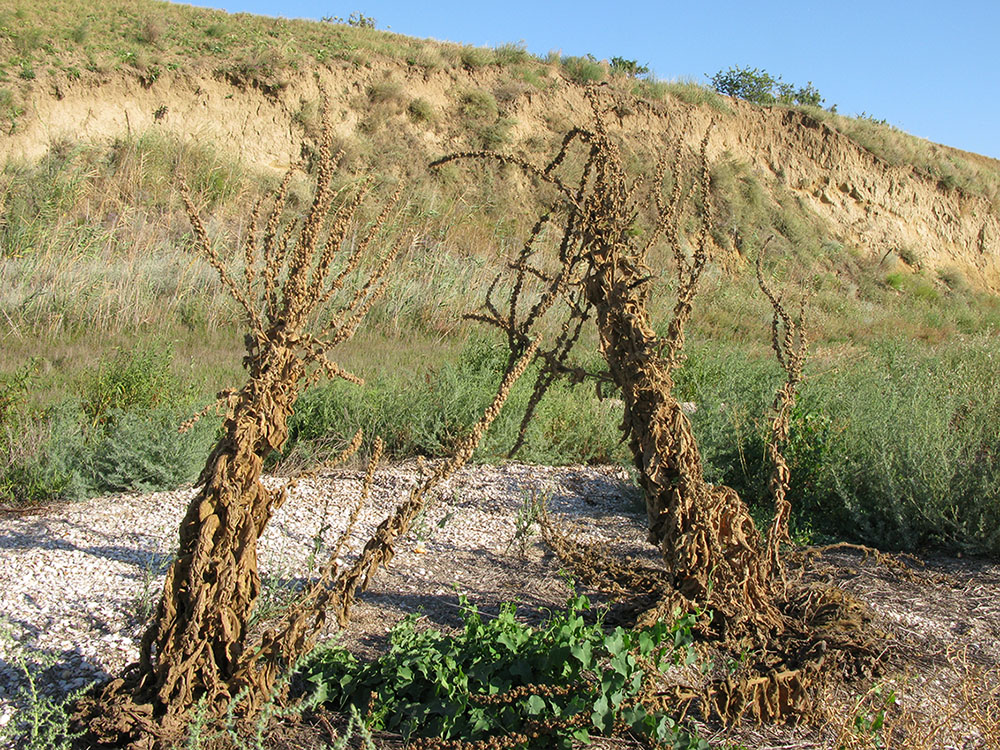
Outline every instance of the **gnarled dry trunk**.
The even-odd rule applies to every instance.
[[[620,388],[626,411],[623,423],[644,492],[649,522],[649,540],[660,548],[668,571],[673,575],[678,590],[691,600],[712,605],[722,615],[739,620],[748,619],[765,628],[780,627],[780,619],[773,601],[770,572],[764,564],[763,548],[749,510],[731,488],[711,486],[704,478],[702,460],[688,420],[673,392],[674,386],[667,361],[661,356],[662,343],[651,328],[642,300],[637,298],[634,283],[639,280],[629,264],[616,264],[612,258],[599,257],[586,283],[586,296],[597,311],[596,322],[603,354],[615,384]]]
[[[253,644],[248,642],[247,624],[260,592],[256,545],[274,511],[283,503],[294,480],[278,489],[267,489],[260,480],[265,459],[286,442],[288,421],[300,389],[324,376],[362,382],[328,358],[328,351],[351,337],[376,299],[385,291],[388,267],[403,245],[398,240],[357,289],[340,294],[389,216],[388,206],[353,244],[347,240],[353,217],[365,194],[365,187],[332,213],[334,160],[329,148],[330,124],[326,118],[325,139],[319,148],[316,187],[312,204],[302,222],[288,222],[283,215],[291,171],[276,192],[262,232],[257,232],[263,201],[253,211],[245,247],[244,284],[237,284],[219,258],[189,197],[184,197],[199,245],[247,316],[247,384],[238,392],[219,395],[227,407],[223,436],[211,452],[179,530],[179,553],[167,572],[162,598],[141,643],[140,662],[120,677],[78,703],[74,718],[89,745],[166,749],[182,739],[195,708],[209,724],[220,719],[253,717],[274,694],[280,678],[314,646],[330,607],[344,626],[353,597],[393,555],[393,543],[405,534],[432,489],[469,459],[535,352],[534,345],[508,367],[495,398],[453,456],[410,492],[410,496],[382,523],[352,565],[342,570],[336,551],[294,606]],[[381,448],[378,439],[360,497],[334,550],[339,550],[350,533],[362,503],[368,498]],[[332,301],[335,305],[328,323],[319,325],[319,311]],[[362,444],[360,431],[341,458],[351,455]]]
[[[264,361],[251,369],[259,372],[236,397],[233,411],[224,423],[224,435],[211,454],[201,477],[203,484],[190,504],[180,527],[179,554],[168,570],[161,600],[141,644],[139,692],[153,704],[157,713],[205,702],[209,708],[224,707],[245,685],[237,679],[246,639],[247,623],[260,591],[256,544],[272,514],[285,498],[285,489],[267,490],[260,480],[265,457],[282,447],[287,436],[287,422],[296,399],[296,390],[280,384],[296,383],[303,375],[301,362],[284,345],[271,346]]]
[[[596,127],[569,131],[556,157],[542,169],[515,157],[484,152],[455,154],[440,161],[474,156],[512,164],[557,190],[560,200],[537,222],[512,269],[517,273],[509,300],[499,305],[488,297],[485,314],[474,316],[505,331],[516,354],[545,314],[552,310],[569,310],[555,345],[539,351],[544,365],[521,430],[545,389],[558,374],[579,381],[591,375],[565,363],[584,321],[594,318],[608,373],[602,377],[620,389],[625,406],[623,433],[629,442],[646,499],[650,541],[658,545],[678,591],[694,603],[712,608],[724,625],[764,635],[784,627],[777,606],[769,558],[746,505],[732,489],[708,484],[689,420],[674,395],[672,374],[682,357],[684,330],[706,261],[711,215],[706,133],[701,145],[701,170],[691,189],[701,193],[700,227],[688,254],[683,241],[685,195],[680,138],[674,148],[672,195],[664,201],[660,183],[648,196],[658,210],[649,238],[641,244],[634,229],[641,208],[636,200],[637,183],[628,178],[618,146],[606,131],[600,97],[592,87],[589,91]],[[653,274],[644,262],[650,247],[659,240],[669,244],[677,264],[677,299],[666,337],[658,337],[650,325],[647,308]],[[583,143],[590,152],[573,179],[562,179],[567,154],[573,143]],[[561,237],[547,260],[535,245],[558,214]],[[525,302],[528,286],[540,287],[536,302]],[[667,165],[661,162],[658,183],[665,179]]]
[[[514,156],[485,152],[453,154],[436,163],[465,158],[489,159],[516,167],[557,193],[557,198],[535,224],[519,254],[509,265],[514,277],[507,299],[493,299],[503,274],[489,287],[484,312],[472,316],[505,332],[513,355],[523,350],[544,317],[563,315],[557,337],[537,353],[543,364],[522,423],[522,435],[545,389],[560,375],[574,382],[596,380],[599,394],[610,383],[620,391],[625,407],[622,430],[630,445],[647,505],[650,541],[659,546],[665,565],[659,602],[638,619],[641,624],[670,616],[678,605],[713,613],[714,642],[742,661],[735,674],[709,683],[700,699],[704,714],[715,712],[730,721],[749,714],[759,721],[778,719],[809,704],[807,688],[819,669],[841,658],[870,662],[875,652],[852,631],[862,620],[838,589],[831,592],[800,587],[789,597],[780,566],[779,547],[788,537],[788,468],[779,450],[785,442],[806,345],[800,321],[794,321],[767,286],[758,264],[758,282],[773,306],[772,345],[787,378],[775,398],[768,452],[775,464],[770,484],[777,511],[765,543],[747,507],[733,489],[708,483],[689,420],[675,396],[673,374],[683,358],[684,331],[707,259],[712,217],[706,131],[700,150],[701,175],[685,180],[680,136],[674,143],[672,193],[665,199],[667,163],[661,160],[654,189],[640,192],[640,181],[628,178],[617,142],[607,132],[600,88],[587,89],[594,115],[594,129],[571,129],[553,160],[541,167]],[[618,580],[650,585],[648,576],[629,576],[628,567],[562,535],[546,523],[546,534],[557,554],[588,581],[618,596],[624,591]],[[657,336],[647,313],[653,272],[645,263],[650,248],[660,241],[670,246],[676,266],[676,298],[666,334]],[[607,372],[591,372],[567,360],[585,322],[594,319]],[[636,227],[640,193],[656,208],[652,226]],[[566,156],[574,145],[589,151],[573,168]],[[699,210],[685,214],[688,193],[701,194]],[[700,228],[692,237],[684,231],[689,219]],[[839,656],[826,660],[827,649]],[[555,227],[555,239],[544,230]]]
[[[328,358],[328,351],[350,338],[376,299],[384,292],[387,268],[403,245],[399,240],[368,273],[365,283],[347,294],[343,289],[389,216],[388,206],[353,244],[347,241],[355,213],[366,193],[366,186],[333,211],[335,162],[331,149],[328,119],[317,157],[316,186],[312,203],[302,220],[289,219],[284,211],[292,171],[282,181],[264,218],[262,198],[252,213],[244,247],[243,284],[231,276],[215,249],[186,191],[184,197],[200,251],[204,253],[246,315],[248,381],[239,392],[225,394],[226,412],[222,436],[208,458],[179,531],[179,553],[167,572],[163,594],[141,644],[139,664],[78,705],[77,717],[92,744],[162,747],[182,733],[184,722],[197,705],[210,720],[231,713],[252,715],[271,694],[279,676],[310,647],[323,618],[296,612],[279,632],[267,634],[267,664],[248,640],[247,625],[260,591],[256,544],[276,508],[284,501],[289,485],[271,490],[261,483],[264,459],[286,442],[288,421],[300,389],[324,376],[362,382]],[[333,306],[328,323],[319,325],[319,309]],[[329,603],[329,597],[312,596],[311,602]]]

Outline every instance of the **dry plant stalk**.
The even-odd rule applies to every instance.
[[[469,157],[510,163],[555,188],[560,200],[534,227],[518,258],[511,265],[515,280],[504,310],[491,298],[501,279],[494,282],[484,313],[474,317],[505,331],[513,353],[519,353],[542,317],[557,308],[567,313],[554,345],[539,351],[543,364],[532,407],[556,375],[567,375],[578,380],[588,376],[565,364],[583,323],[593,317],[609,373],[604,379],[620,389],[625,408],[623,424],[645,494],[652,542],[658,545],[678,591],[691,600],[714,609],[724,623],[739,630],[746,622],[764,633],[783,626],[775,605],[763,548],[749,511],[730,488],[711,486],[704,477],[702,460],[688,419],[674,395],[672,373],[681,361],[685,327],[709,253],[711,213],[707,151],[709,132],[701,141],[699,174],[693,180],[703,208],[690,256],[686,251],[682,226],[686,203],[681,147],[675,143],[670,171],[674,178],[673,191],[666,201],[655,191],[656,217],[651,238],[640,244],[631,232],[638,212],[638,185],[628,178],[617,142],[607,132],[597,92],[588,89],[595,122],[593,130],[570,130],[555,158],[542,169],[511,156],[482,152],[455,154],[436,163]],[[678,276],[677,299],[665,339],[656,336],[646,310],[653,273],[645,262],[649,249],[663,238],[673,250]],[[572,185],[558,173],[570,149],[579,142],[587,151],[587,160]],[[544,230],[551,226],[561,229],[556,267],[543,265],[539,245]],[[668,173],[668,165],[660,163],[659,175]],[[528,301],[529,286],[540,288]]]
[[[371,182],[334,210],[334,164],[327,117],[319,151],[314,199],[302,222],[290,225],[282,219],[292,172],[287,173],[265,213],[263,199],[254,207],[244,248],[243,284],[233,279],[213,245],[187,192],[183,195],[198,245],[246,314],[248,383],[240,390],[222,392],[216,402],[181,425],[184,430],[219,403],[227,404],[223,437],[212,450],[180,528],[180,552],[168,571],[156,613],[142,640],[140,662],[96,694],[79,702],[75,718],[93,745],[163,748],[182,735],[185,720],[196,705],[209,720],[224,715],[252,718],[266,700],[285,698],[276,690],[283,675],[314,646],[331,609],[343,628],[357,592],[366,588],[378,567],[392,560],[395,542],[404,536],[432,490],[467,462],[538,349],[534,343],[508,369],[492,402],[452,457],[435,468],[376,530],[358,558],[345,569],[338,559],[370,494],[384,444],[377,438],[359,497],[337,542],[315,581],[255,646],[247,642],[247,622],[260,591],[256,544],[270,518],[298,482],[353,456],[362,444],[360,430],[340,456],[271,491],[260,482],[264,458],[285,444],[288,420],[300,390],[323,376],[361,382],[326,356],[331,349],[351,337],[367,312],[386,288],[386,273],[405,241],[399,240],[353,292],[344,287],[359,268],[391,215],[394,198],[351,248],[347,237]],[[320,311],[342,298],[326,325],[316,324]]]
[[[387,270],[405,242],[400,238],[353,292],[344,288],[374,249],[395,203],[393,199],[353,244],[348,241],[357,211],[371,188],[368,180],[346,200],[333,187],[337,159],[331,151],[331,130],[328,117],[318,151],[313,200],[301,221],[287,221],[285,209],[292,169],[273,194],[256,202],[243,248],[243,278],[233,277],[213,244],[186,188],[182,193],[199,251],[205,255],[245,314],[248,381],[238,392],[224,395],[228,403],[221,439],[212,450],[198,481],[199,488],[180,526],[179,552],[167,574],[164,589],[153,620],[142,639],[140,662],[88,703],[81,704],[79,714],[95,743],[153,745],[177,726],[185,714],[198,703],[212,716],[224,713],[235,695],[245,695],[248,712],[270,694],[280,669],[294,662],[309,639],[286,638],[265,654],[271,660],[262,669],[260,653],[247,647],[247,622],[260,592],[256,544],[274,511],[287,499],[288,486],[270,490],[260,482],[264,459],[286,442],[288,421],[300,389],[324,376],[362,382],[328,357],[329,350],[351,337],[374,302],[385,291]],[[336,304],[327,324],[316,321],[331,303]]]
[[[770,722],[806,705],[806,686],[825,657],[813,644],[823,638],[851,650],[850,637],[812,632],[811,619],[823,606],[802,606],[787,612],[783,578],[777,575],[779,545],[787,536],[787,465],[780,454],[805,352],[805,337],[761,279],[762,286],[775,307],[774,349],[786,373],[786,382],[776,397],[771,454],[777,464],[771,486],[780,514],[764,543],[747,507],[732,488],[712,485],[705,479],[702,460],[689,420],[674,394],[673,374],[683,359],[685,329],[709,254],[712,211],[707,150],[711,127],[702,137],[694,175],[686,174],[680,132],[658,166],[656,182],[650,192],[628,177],[617,141],[609,134],[599,88],[588,88],[594,127],[570,130],[552,161],[540,167],[514,156],[485,151],[453,154],[437,161],[433,166],[459,159],[489,160],[514,167],[554,192],[557,197],[531,230],[521,250],[489,288],[483,312],[470,316],[505,332],[513,358],[522,353],[545,315],[555,316],[557,335],[537,352],[542,365],[521,431],[545,390],[559,376],[574,382],[596,379],[599,394],[607,384],[619,389],[624,404],[623,435],[629,443],[645,496],[651,542],[658,546],[663,557],[662,594],[652,616],[669,615],[678,602],[713,611],[716,643],[759,650],[759,657],[745,671],[709,688],[703,703],[730,721],[745,715]],[[654,333],[647,309],[654,274],[645,261],[650,248],[664,241],[672,251],[677,275],[676,300],[665,336]],[[589,373],[568,362],[585,321],[593,319],[608,373]],[[600,561],[549,532],[556,553],[575,568],[593,569]],[[641,243],[633,229],[645,195],[656,211],[649,238]],[[584,154],[582,167],[567,168],[567,156],[572,148]],[[835,620],[834,628],[852,629],[858,620],[853,616]],[[627,578],[612,564],[609,589]],[[683,229],[693,213],[698,229],[689,237]],[[496,299],[507,274],[511,279],[506,299]],[[667,196],[662,188],[669,174],[673,184]],[[647,595],[648,581],[643,576],[639,595]],[[689,207],[696,195],[700,210]]]
[[[790,539],[788,529],[791,505],[787,498],[790,482],[790,471],[782,450],[788,439],[797,390],[802,380],[802,370],[809,342],[804,329],[805,295],[801,300],[798,319],[794,319],[788,314],[779,297],[768,286],[763,273],[763,260],[766,248],[772,238],[768,237],[757,257],[756,272],[758,284],[772,306],[771,342],[773,351],[786,376],[785,381],[778,390],[772,405],[773,415],[767,448],[773,467],[768,486],[774,500],[775,514],[767,538],[767,565],[772,576],[776,576],[786,583],[780,560],[780,545]]]
[[[514,385],[528,367],[538,346],[533,343],[520,359],[507,370],[491,403],[450,458],[440,464],[412,489],[408,497],[375,530],[360,554],[349,567],[341,568],[339,558],[357,520],[360,511],[370,497],[375,471],[385,446],[380,438],[376,439],[359,497],[318,578],[286,613],[280,626],[265,633],[258,648],[245,660],[240,681],[245,685],[265,684],[273,686],[295,661],[312,649],[327,620],[327,613],[332,610],[340,627],[347,627],[352,605],[358,592],[367,589],[378,568],[389,564],[395,553],[395,543],[406,535],[414,519],[425,506],[428,496],[438,485],[464,466],[471,457],[489,427],[499,414]],[[355,442],[360,446],[360,433]]]

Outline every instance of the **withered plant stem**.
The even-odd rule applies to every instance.
[[[79,706],[78,714],[92,744],[158,746],[167,744],[196,704],[211,718],[232,713],[232,701],[240,695],[239,715],[251,715],[271,696],[279,676],[308,649],[323,617],[299,617],[255,647],[248,642],[248,622],[261,591],[256,545],[274,511],[288,498],[289,485],[268,490],[260,480],[265,458],[285,444],[290,416],[301,388],[323,376],[362,382],[327,356],[332,348],[351,337],[375,300],[385,291],[387,270],[407,239],[396,240],[353,293],[339,295],[345,282],[385,235],[394,200],[364,229],[353,251],[350,242],[357,212],[370,186],[370,180],[345,199],[333,187],[337,161],[331,149],[332,132],[328,115],[316,156],[314,198],[301,221],[286,215],[285,207],[293,169],[288,172],[273,195],[255,205],[244,242],[242,280],[231,274],[213,243],[186,187],[181,192],[195,235],[196,247],[216,270],[222,282],[243,309],[247,326],[245,366],[249,376],[243,388],[220,396],[227,404],[222,436],[209,455],[179,531],[179,551],[166,576],[163,593],[141,643],[139,664]],[[358,435],[349,450],[357,450],[362,436]]]
[[[755,648],[755,661],[735,677],[711,682],[700,699],[704,711],[732,720],[748,714],[759,720],[776,720],[808,705],[807,689],[822,664],[855,658],[871,661],[876,650],[857,631],[864,618],[842,592],[806,589],[789,592],[780,566],[779,547],[788,537],[788,466],[781,454],[807,343],[799,321],[793,321],[759,273],[759,283],[773,305],[772,340],[787,379],[775,398],[769,454],[776,465],[770,484],[777,515],[765,542],[746,505],[732,488],[708,483],[689,419],[674,394],[674,373],[683,360],[686,328],[710,253],[713,216],[708,156],[711,126],[703,133],[695,158],[698,168],[692,176],[685,167],[684,132],[673,132],[651,191],[628,177],[617,139],[607,131],[607,94],[592,86],[587,91],[593,113],[593,127],[569,130],[554,158],[542,168],[507,154],[480,152],[453,154],[434,163],[473,158],[512,166],[554,189],[556,196],[529,234],[519,254],[490,286],[482,311],[471,316],[506,333],[512,358],[523,353],[545,315],[556,316],[558,336],[537,350],[542,366],[521,427],[523,433],[543,393],[557,377],[596,381],[599,394],[609,382],[619,391],[625,408],[621,431],[629,444],[645,497],[651,542],[659,547],[664,563],[658,579],[660,591],[639,623],[671,615],[676,608],[712,612],[715,642],[738,653]],[[628,575],[619,561],[610,560],[557,533],[547,517],[542,520],[547,539],[567,566],[618,597],[628,585],[640,585],[636,597],[649,598],[649,575]],[[662,338],[653,330],[648,311],[653,272],[646,263],[647,252],[660,240],[670,246],[677,276],[673,313]],[[571,363],[568,356],[579,339],[580,326],[593,319],[608,373],[594,375]],[[644,203],[657,209],[647,239],[640,243],[635,225]],[[566,156],[573,148],[583,152],[582,166],[570,170]],[[827,646],[840,655],[824,662]],[[685,229],[693,218],[697,227],[693,234]],[[790,656],[816,652],[818,659]],[[500,297],[511,274],[506,300]]]

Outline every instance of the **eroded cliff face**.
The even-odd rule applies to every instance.
[[[156,128],[204,142],[256,166],[283,169],[299,158],[305,110],[316,102],[321,84],[332,98],[336,134],[346,142],[367,138],[374,128],[388,128],[417,161],[426,161],[463,146],[462,93],[479,89],[496,95],[500,115],[509,119],[508,149],[533,154],[570,126],[590,119],[582,89],[561,80],[541,91],[525,84],[518,85],[494,70],[441,70],[428,74],[396,63],[382,62],[365,69],[348,66],[300,74],[275,96],[249,86],[235,86],[211,76],[164,75],[149,87],[126,77],[36,87],[15,132],[0,140],[0,160],[39,160],[54,143],[110,140]],[[652,141],[663,128],[686,127],[693,147],[714,118],[709,157],[733,159],[748,165],[765,189],[788,191],[826,224],[830,238],[876,256],[904,249],[918,256],[924,269],[957,268],[976,287],[1000,292],[1000,214],[986,198],[947,188],[911,167],[891,165],[861,147],[840,132],[800,111],[762,108],[731,100],[729,113],[719,113],[707,107],[693,108],[671,99],[663,105],[638,101],[619,115],[619,126],[634,137]],[[397,101],[371,109],[371,87],[391,81]],[[426,122],[407,116],[406,102],[422,99],[440,115]]]
[[[766,110],[738,104],[735,117],[721,125],[719,138],[735,153],[770,174],[801,199],[804,205],[827,222],[833,238],[878,255],[905,248],[915,252],[930,270],[945,267],[959,268],[973,284],[996,291],[1000,288],[1000,218],[995,207],[984,198],[941,186],[938,181],[909,167],[892,166],[854,143],[848,137],[803,113],[795,111]]]

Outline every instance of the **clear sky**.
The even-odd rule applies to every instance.
[[[709,75],[733,66],[757,67],[798,86],[811,81],[830,105],[837,104],[839,113],[850,115],[866,113],[920,137],[1000,159],[1000,0],[712,0],[614,2],[519,0],[421,2],[417,0],[352,0],[351,5],[319,0],[197,0],[191,4],[290,18],[348,17],[355,10],[376,20],[377,27],[412,36],[489,46],[521,41],[536,55],[559,49],[564,55],[594,54],[599,60],[619,56],[649,66],[660,79],[692,78],[706,84]]]

